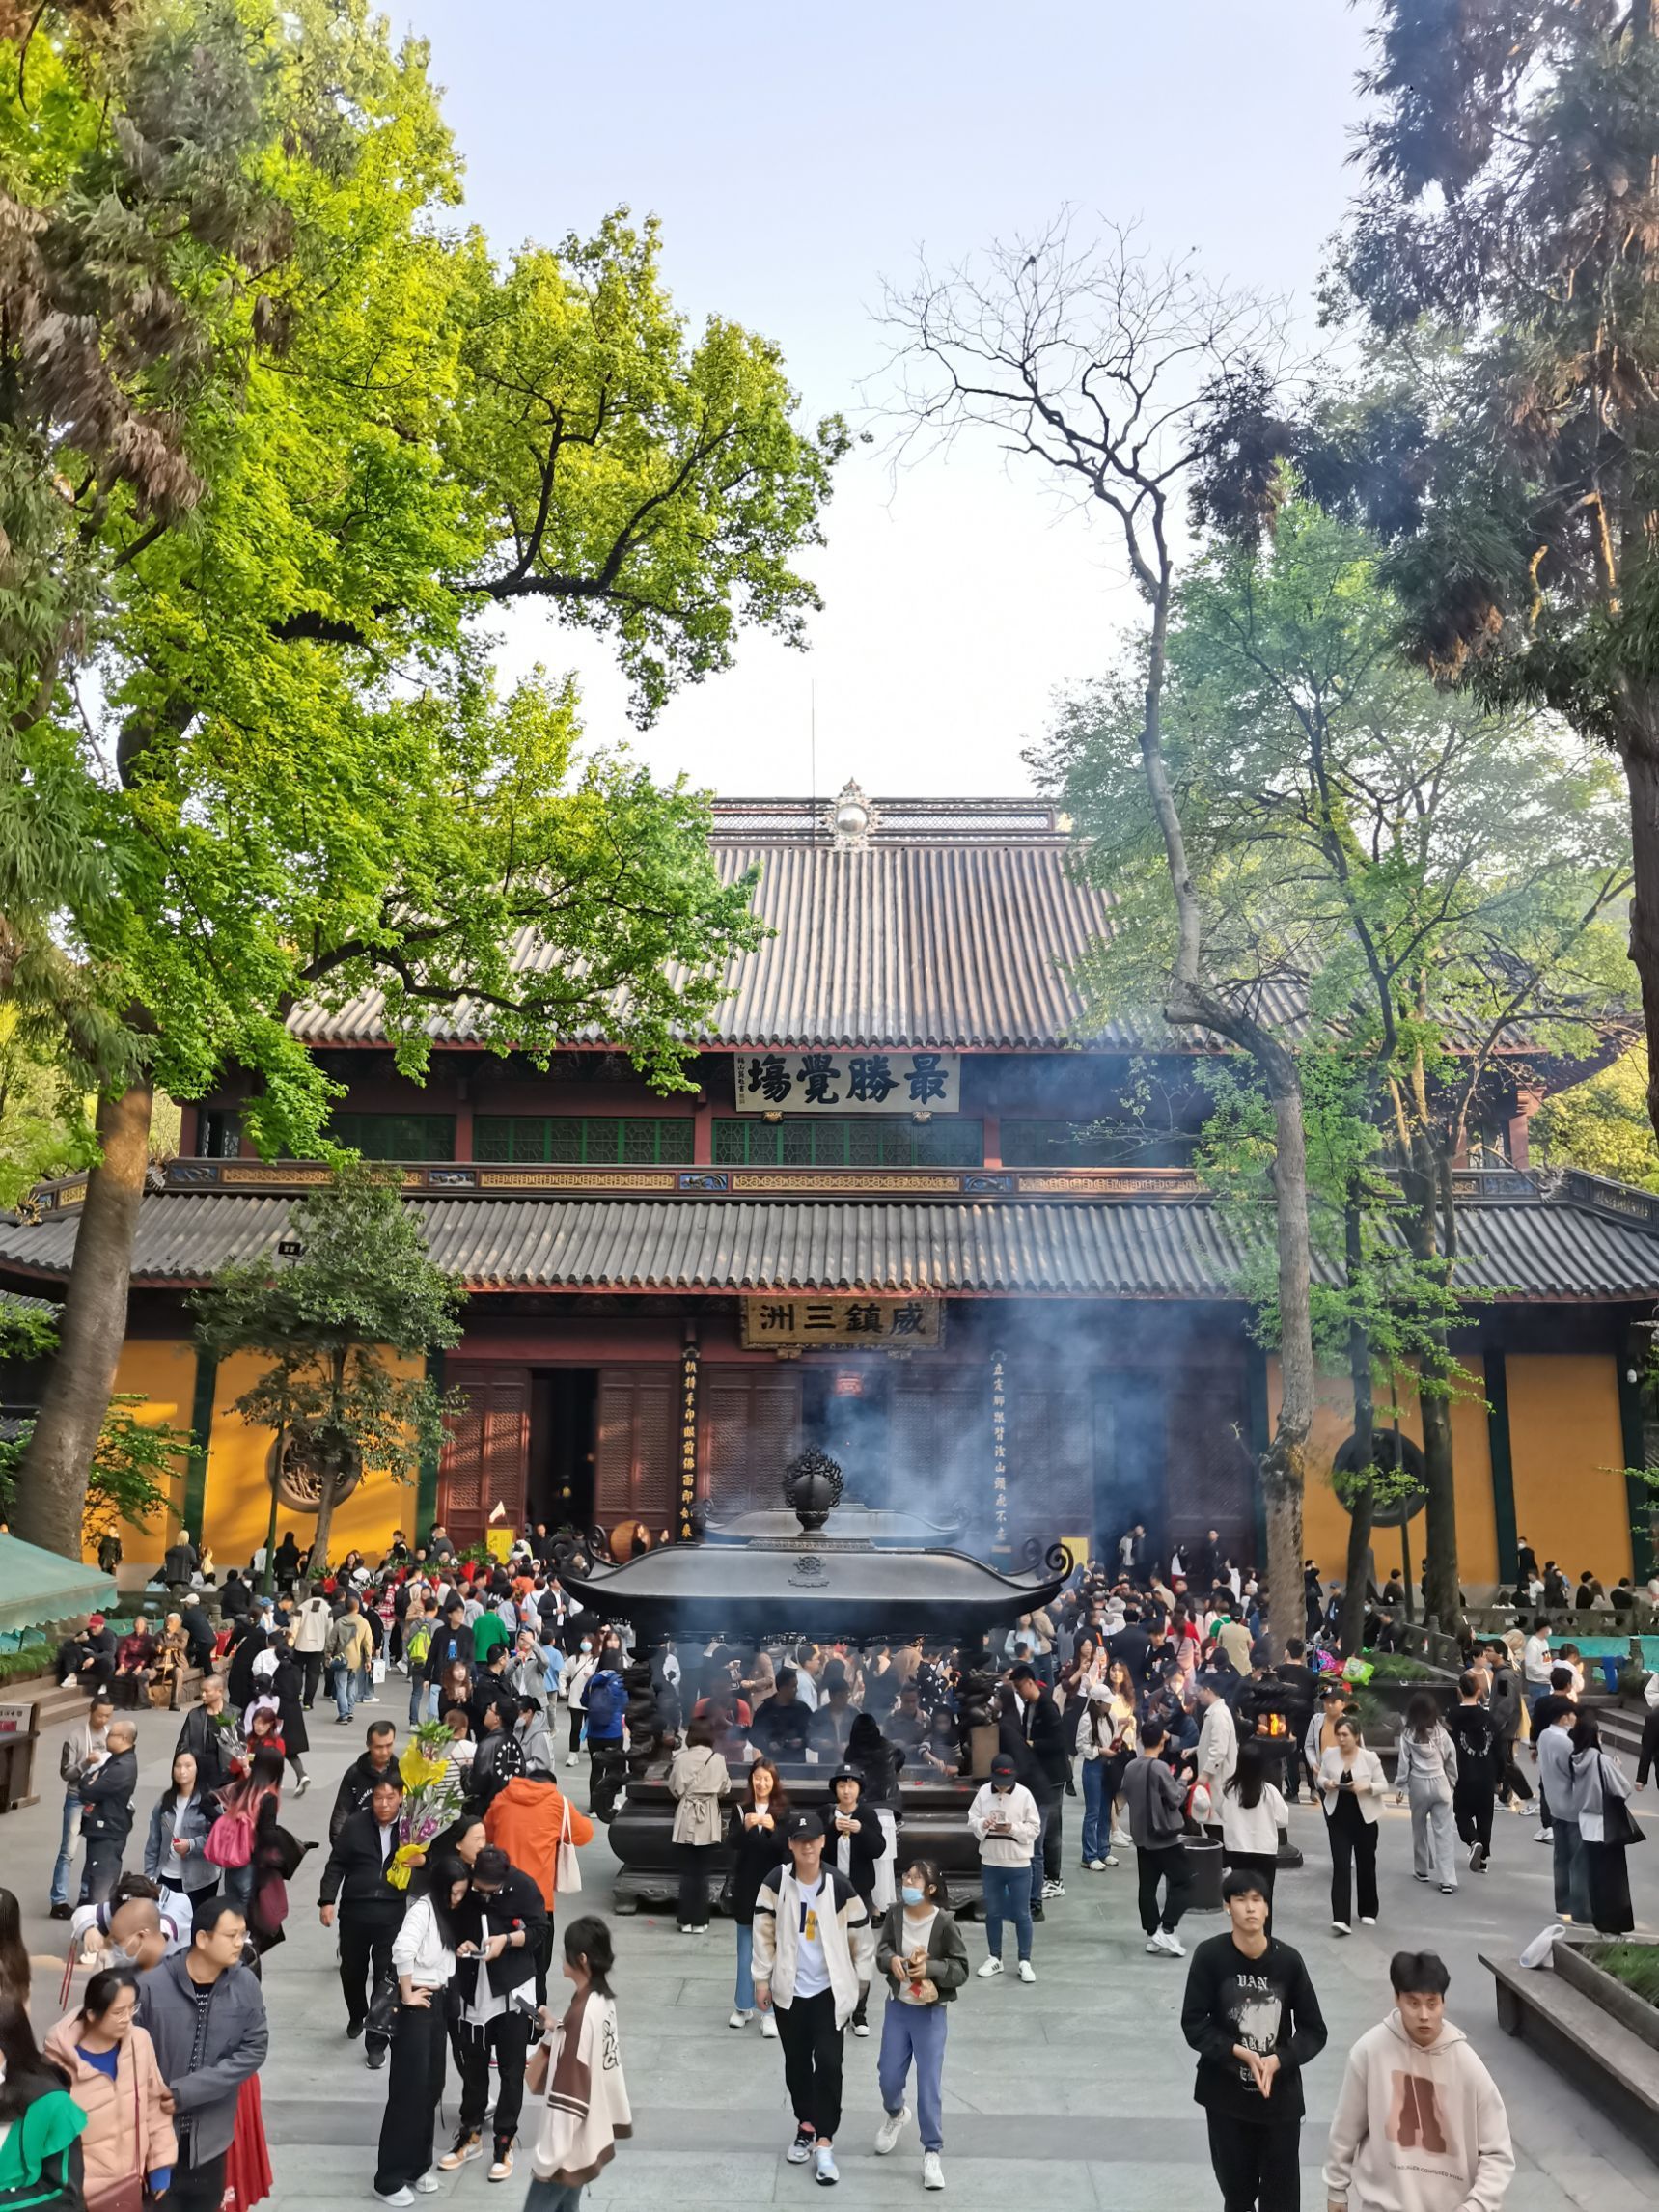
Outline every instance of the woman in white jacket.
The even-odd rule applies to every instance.
[[[1444,1895],[1457,1891],[1453,1798],[1458,1770],[1457,1749],[1440,1720],[1440,1708],[1431,1694],[1421,1691],[1410,1700],[1398,1745],[1396,1774],[1396,1798],[1408,1799],[1410,1805],[1415,1880],[1424,1883],[1435,1881]]]
[[[406,1911],[392,1946],[392,1965],[398,1980],[399,2005],[397,2032],[392,2038],[387,2100],[380,2132],[374,2194],[381,2202],[397,2206],[412,2205],[416,2188],[429,2195],[438,2186],[433,2162],[435,2121],[445,2084],[447,2042],[445,1993],[456,1970],[454,1914],[469,1892],[470,1874],[459,1859],[446,1852],[430,1865],[427,1885]]]
[[[977,1972],[983,1978],[1003,1973],[1001,1951],[1004,1918],[1013,1919],[1018,1957],[1017,1971],[1020,1980],[1033,1983],[1030,1870],[1035,1846],[1042,1831],[1042,1816],[1030,1790],[1016,1781],[1012,1758],[1000,1753],[992,1760],[989,1780],[979,1789],[969,1809],[969,1825],[980,1845],[988,1955]]]
[[[1270,1766],[1283,1769],[1283,1756],[1273,1757],[1266,1744],[1250,1737],[1240,1746],[1236,1769],[1221,1789],[1217,1806],[1221,1825],[1224,1866],[1230,1869],[1249,1868],[1259,1875],[1266,1902],[1272,1905],[1281,1828],[1287,1823],[1287,1810],[1282,1793],[1267,1778]]]
[[[567,1703],[569,1722],[567,1767],[573,1768],[577,1765],[586,1711],[586,1690],[596,1666],[592,1646],[592,1637],[584,1637],[579,1655],[574,1666],[566,1670],[563,1679],[564,1691]]]
[[[1336,1744],[1322,1754],[1315,1782],[1326,1816],[1332,1858],[1332,1927],[1337,1935],[1349,1935],[1356,1869],[1359,1912],[1362,1924],[1375,1925],[1379,1908],[1376,1872],[1377,1812],[1389,1787],[1377,1755],[1364,1747],[1359,1722],[1346,1714],[1336,1726]]]

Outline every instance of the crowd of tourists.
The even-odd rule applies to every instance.
[[[64,1819],[50,1899],[89,1981],[40,2055],[6,2044],[7,2077],[37,2079],[73,2107],[89,2176],[100,2124],[119,2104],[122,2184],[248,2212],[268,2174],[257,2084],[267,2042],[260,1962],[282,1940],[306,1854],[284,1811],[309,1787],[307,1722],[322,1697],[365,1740],[335,1790],[315,1908],[337,1943],[345,2032],[388,2083],[373,2195],[401,2207],[475,2160],[499,2184],[527,2154],[534,2212],[566,2212],[629,2130],[608,1928],[591,1912],[555,1924],[559,1893],[581,1885],[576,1855],[621,1803],[643,1685],[673,1804],[677,1928],[706,1938],[717,1901],[734,1936],[731,2026],[778,2042],[795,2129],[785,2155],[828,2187],[839,2179],[846,2042],[877,2034],[878,2156],[918,2129],[923,2188],[942,2189],[949,2011],[976,1980],[1038,1979],[1045,1911],[1066,1887],[1131,1864],[1147,1956],[1188,1960],[1182,2018],[1226,2212],[1295,2208],[1304,2076],[1327,2041],[1312,1971],[1271,1925],[1282,1834],[1302,1791],[1325,1815],[1333,1938],[1378,1922],[1380,1808],[1408,1805],[1413,1875],[1443,1896],[1492,1866],[1497,1809],[1533,1816],[1553,1849],[1558,1917],[1617,1934],[1633,1925],[1625,1868],[1631,1783],[1600,1744],[1573,1650],[1545,1632],[1474,1645],[1452,1707],[1423,1695],[1407,1709],[1391,1777],[1368,1734],[1366,1694],[1309,1608],[1313,1635],[1269,1663],[1262,1592],[1219,1553],[1156,1572],[1127,1539],[1115,1572],[1086,1568],[989,1657],[936,1648],[719,1644],[642,1652],[566,1592],[544,1530],[508,1559],[459,1561],[441,1527],[418,1554],[399,1540],[374,1566],[353,1555],[313,1585],[291,1538],[273,1555],[268,1596],[238,1572],[225,1578],[198,1698],[182,1714],[167,1785],[139,1818],[134,1723],[100,1668],[63,1752]],[[1391,1967],[1396,2007],[1350,2055],[1326,2158],[1331,2203],[1494,2212],[1513,2167],[1501,2100],[1476,2054],[1443,2015],[1449,1974],[1416,1919]],[[905,1783],[978,1774],[966,1813],[977,1863],[948,1869],[903,1836]],[[452,1773],[451,1818],[415,1838],[404,1815],[412,1748]],[[1218,1847],[1228,1928],[1189,1951],[1181,1933],[1201,1863]],[[1403,2074],[1441,2130],[1434,2159],[1387,2123],[1388,2082]],[[217,2022],[211,2061],[179,2024],[201,2008]],[[203,1610],[200,1558],[180,1557],[182,1607]],[[586,1811],[558,1777],[587,1763]],[[173,1682],[153,1677],[150,1703],[173,1702]]]

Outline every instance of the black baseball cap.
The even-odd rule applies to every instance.
[[[816,1812],[809,1810],[801,1810],[790,1814],[786,1831],[786,1837],[788,1841],[822,1839],[825,1833],[822,1821]]]
[[[1004,1754],[1000,1754],[992,1758],[989,1772],[992,1780],[1013,1780],[1016,1773],[1015,1764],[1011,1757]]]

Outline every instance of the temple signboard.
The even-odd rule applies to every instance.
[[[788,1351],[830,1348],[914,1350],[938,1348],[943,1340],[943,1301],[938,1299],[873,1299],[853,1297],[751,1296],[742,1300],[742,1342],[745,1348]]]
[[[861,1115],[956,1114],[960,1099],[960,1055],[941,1051],[796,1050],[738,1053],[733,1061],[736,1108],[744,1113]]]

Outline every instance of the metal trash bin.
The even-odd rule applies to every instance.
[[[1185,1851],[1190,1876],[1186,1909],[1190,1912],[1218,1912],[1222,1911],[1223,1845],[1203,1836],[1188,1836],[1185,1839]]]
[[[22,1809],[38,1802],[33,1784],[35,1757],[39,1732],[35,1701],[0,1704],[0,1813]]]

